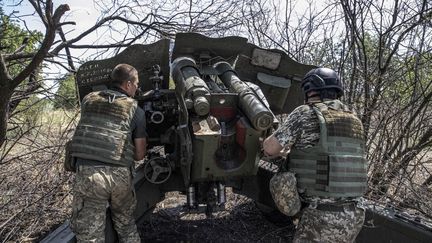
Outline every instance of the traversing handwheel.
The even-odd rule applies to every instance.
[[[163,183],[168,180],[172,172],[172,169],[170,163],[167,158],[161,157],[157,157],[151,159],[147,161],[144,167],[144,175],[146,179],[150,182],[154,184],[159,184]]]

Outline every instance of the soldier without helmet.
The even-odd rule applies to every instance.
[[[137,104],[133,97],[138,88],[138,73],[135,68],[127,64],[118,64],[111,73],[112,85],[110,89],[90,93],[84,97],[81,107],[81,117],[69,148],[70,155],[75,158],[76,176],[73,191],[73,208],[71,226],[79,242],[105,242],[106,206],[110,207],[114,228],[118,234],[120,242],[141,242],[133,215],[136,203],[133,181],[134,160],[142,160],[146,154],[147,137],[144,112]]]

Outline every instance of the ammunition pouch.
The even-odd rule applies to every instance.
[[[74,172],[76,171],[76,159],[71,154],[71,149],[72,140],[69,140],[65,145],[64,165],[64,167],[65,171]]]

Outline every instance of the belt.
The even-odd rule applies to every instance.
[[[338,205],[332,204],[318,204],[316,208],[318,210],[323,211],[338,212],[342,212],[348,209],[348,210],[353,211],[356,209],[356,203],[347,203]]]

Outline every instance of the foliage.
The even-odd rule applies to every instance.
[[[28,133],[31,134],[35,128],[43,126],[41,122],[41,118],[44,117],[45,113],[51,110],[52,102],[45,98],[41,98],[34,95],[19,103],[15,111],[13,118],[10,119],[8,126],[8,138],[11,140],[15,140]]]
[[[24,53],[31,53],[35,51],[39,48],[41,40],[43,39],[43,34],[38,31],[30,31],[26,30],[21,27],[14,21],[10,17],[5,15],[0,12],[1,23],[0,24],[0,53],[13,53],[19,50]],[[29,60],[14,60],[8,63],[8,68],[11,76],[16,76],[29,62]]]
[[[8,125],[8,135],[10,139],[13,139],[21,136],[23,132],[35,127],[42,111],[46,109],[47,102],[38,97],[36,91],[42,84],[36,80],[40,79],[40,70],[32,74],[32,77],[26,80],[21,84],[15,88],[9,104],[9,117],[10,121]],[[35,52],[40,46],[40,42],[44,35],[38,31],[29,31],[21,27],[14,20],[0,12],[1,23],[0,24],[0,54],[12,54],[20,52],[21,53],[26,54]],[[28,59],[15,59],[7,62],[9,73],[13,78],[17,75],[29,64],[30,60]],[[26,92],[30,87],[33,92]]]
[[[61,28],[60,19],[69,8],[68,4],[63,4],[59,6],[54,10],[53,5],[51,0],[45,1],[47,2],[31,0],[30,3],[36,10],[35,15],[39,16],[42,22],[46,28],[45,35],[38,35],[37,32],[30,31],[26,33],[10,21],[11,17],[19,12],[14,12],[9,16],[2,16],[2,45],[3,49],[0,53],[0,136],[0,146],[2,146],[7,139],[8,120],[11,119],[13,112],[20,102],[34,95],[42,85],[38,76],[43,60],[50,57],[48,52],[55,40],[56,34]],[[40,45],[36,47],[32,36],[41,37]],[[30,34],[27,39],[23,33]],[[22,43],[18,42],[22,37]],[[30,53],[29,50],[35,50]],[[17,3],[19,6],[22,2]],[[12,49],[17,46],[18,44],[18,48]]]
[[[73,74],[66,74],[64,77],[59,80],[60,83],[54,99],[54,108],[57,109],[61,109],[61,108],[69,110],[72,109],[77,108],[78,102],[77,92],[75,82],[75,78]]]

